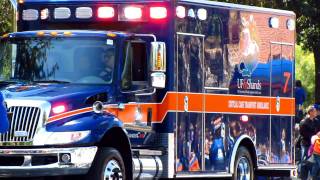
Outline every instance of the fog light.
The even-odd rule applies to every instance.
[[[71,155],[67,153],[63,154],[61,154],[60,157],[60,161],[64,163],[66,163],[66,164],[71,162]]]

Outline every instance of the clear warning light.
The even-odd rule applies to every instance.
[[[177,17],[181,18],[185,18],[186,16],[186,11],[185,7],[181,6],[177,6],[176,11],[176,13]]]
[[[198,10],[197,13],[199,19],[202,20],[206,20],[207,18],[207,10],[202,8]]]
[[[141,19],[142,17],[142,9],[140,7],[128,6],[130,7],[125,7],[124,10],[124,14],[126,19],[132,20],[137,19]]]

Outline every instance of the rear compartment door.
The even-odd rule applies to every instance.
[[[177,33],[177,67],[176,71],[177,75],[178,105],[178,109],[176,127],[176,172],[182,172],[199,171],[203,170],[203,123],[204,98],[203,94],[204,90],[204,79],[203,60],[204,62],[203,51],[204,35],[199,34]]]
[[[294,105],[292,97],[293,97],[294,56],[294,44],[287,43],[281,42],[271,42],[271,55],[270,59],[271,67],[271,81],[270,92],[271,98],[270,102],[271,106],[271,118],[270,125],[271,129],[270,134],[270,148],[271,155],[270,164],[289,164],[293,163],[293,145],[292,140],[294,124],[293,121],[293,117],[287,114],[292,113],[294,109]]]

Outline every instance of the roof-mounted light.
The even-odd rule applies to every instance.
[[[119,21],[142,21],[143,19],[143,6],[139,6],[135,5],[136,6],[122,6],[120,9],[119,17]]]
[[[42,9],[40,13],[40,16],[41,20],[47,20],[49,17],[49,9],[47,8],[43,9]]]
[[[41,37],[45,36],[45,32],[41,31],[40,31],[35,34],[39,37]]]
[[[195,12],[193,9],[189,9],[188,12],[188,17],[195,18],[196,17]]]
[[[202,20],[206,20],[207,18],[207,10],[202,8],[200,8],[199,10],[198,8],[197,14],[199,19]]]
[[[295,30],[295,21],[292,19],[288,19],[287,22],[287,29],[291,31]]]
[[[115,15],[115,11],[113,7],[99,7],[98,10],[98,18],[106,19],[111,18],[113,18]]]
[[[81,19],[88,19],[92,17],[93,15],[92,8],[88,7],[79,7],[77,8],[76,9],[76,18]]]
[[[69,8],[63,7],[58,7],[60,8],[55,8],[54,11],[54,18],[57,19],[67,19],[71,17],[71,10]]]
[[[176,13],[177,17],[181,18],[185,18],[186,16],[186,11],[185,7],[181,6],[177,6],[176,9]]]
[[[39,15],[38,10],[34,9],[25,9],[27,10],[23,10],[22,15],[22,20],[29,21],[33,21],[38,19],[39,17]]]
[[[65,36],[72,36],[73,35],[72,32],[68,31],[67,31],[62,34]]]
[[[58,36],[58,32],[54,31],[50,32],[50,35],[53,37],[57,37]]]
[[[153,19],[163,19],[167,17],[167,9],[164,7],[151,7],[150,10],[150,17]]]
[[[272,28],[279,28],[279,23],[280,25],[279,18],[275,17],[271,17],[269,20],[269,26]]]

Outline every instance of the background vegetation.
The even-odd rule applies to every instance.
[[[0,0],[0,35],[4,34],[5,33],[11,32],[13,29],[13,8],[9,0]]]
[[[315,71],[314,54],[309,51],[303,50],[301,46],[297,45],[296,48],[296,79],[297,79],[301,80],[302,84],[306,91],[307,95],[307,99],[304,105],[306,107],[305,108],[309,105],[314,103],[315,102],[314,98],[315,84]]]

